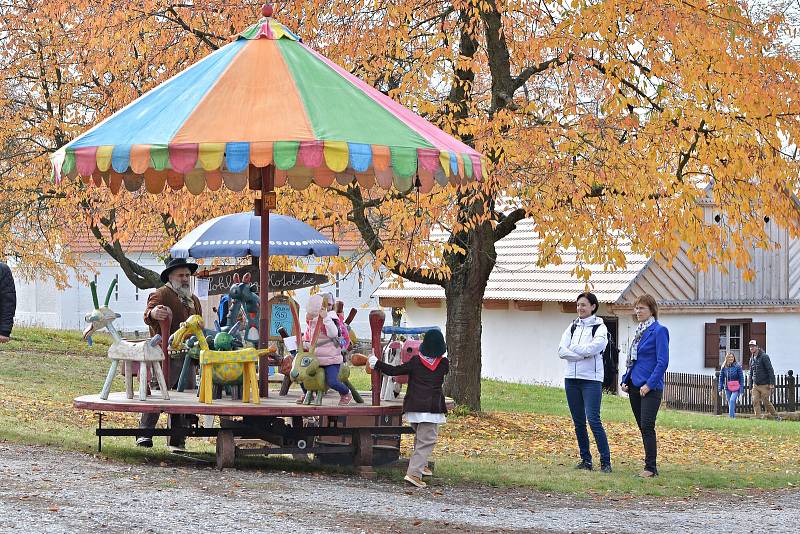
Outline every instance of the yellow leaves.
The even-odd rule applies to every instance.
[[[490,458],[502,463],[519,460],[558,458],[578,453],[572,422],[569,417],[537,414],[495,412],[481,415],[451,416],[441,428],[434,456],[453,455]],[[659,456],[666,464],[716,466],[728,469],[738,456],[723,453],[730,450],[733,443],[747,453],[747,461],[777,468],[786,464],[786,459],[795,458],[800,454],[800,444],[780,436],[742,435],[727,431],[684,428],[659,427]],[[613,457],[620,459],[636,459],[642,456],[641,435],[633,422],[612,422],[604,421],[604,425],[611,444]],[[403,449],[411,442],[403,439]]]
[[[405,1],[369,6],[356,2],[307,0],[282,4],[277,18],[301,34],[307,44],[447,130],[470,140],[494,161],[489,178],[479,189],[494,201],[512,194],[544,235],[548,261],[559,261],[558,247],[579,246],[587,261],[597,259],[604,265],[622,265],[619,242],[640,236],[641,251],[675,251],[683,241],[701,265],[724,258],[743,263],[752,244],[769,244],[753,213],[774,213],[774,222],[800,230],[788,191],[798,192],[797,163],[779,150],[797,142],[800,126],[794,118],[800,111],[800,67],[777,37],[786,22],[778,15],[754,22],[732,0],[696,7],[680,2],[569,2],[554,21],[534,3],[517,1],[498,5],[509,50],[511,78],[553,59],[562,62],[532,76],[510,96],[491,93],[506,82],[492,76],[499,59],[487,48],[480,13],[493,9],[487,1],[436,4],[440,12],[420,12],[418,3]],[[36,19],[13,3],[0,26],[8,54],[0,62],[7,75],[0,91],[0,146],[20,147],[9,172],[0,167],[11,188],[0,193],[0,206],[39,206],[38,192],[48,190],[46,164],[30,163],[203,56],[258,17],[257,11],[202,0],[165,17],[165,3],[148,0],[131,7],[85,0],[73,4],[33,2],[43,16]],[[158,231],[169,245],[161,225],[161,213],[170,213],[180,234],[213,215],[251,208],[252,196],[220,192],[193,198],[182,193],[159,196],[121,194],[118,198],[90,186],[70,197],[87,200],[87,216],[77,204],[49,198],[41,228],[37,228],[40,212],[23,211],[19,239],[0,238],[0,245],[30,264],[56,267],[57,246],[89,220],[96,222],[113,208],[127,237]],[[469,233],[497,223],[484,213],[462,218],[453,190],[421,196],[419,206],[409,199],[389,200],[368,212],[384,248],[376,254],[376,262],[421,268],[434,277],[446,276],[441,257],[466,251],[431,238],[432,227]],[[348,225],[349,202],[313,186],[304,194],[281,190],[278,208],[323,227]],[[696,186],[714,180],[714,200],[731,223],[723,228],[705,225],[694,203],[703,196]],[[478,38],[477,53],[469,56],[456,45],[462,30]],[[466,88],[469,100],[448,103],[449,92]],[[189,27],[212,37],[204,41],[174,21],[176,15]],[[470,70],[473,80],[454,80],[454,69]],[[511,104],[492,110],[498,96]],[[9,88],[30,96],[21,103]],[[466,29],[457,10],[468,10]],[[362,191],[370,199],[382,193]]]

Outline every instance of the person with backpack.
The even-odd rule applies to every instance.
[[[761,402],[763,400],[767,413],[772,416],[777,420],[782,420],[777,414],[775,407],[769,398],[775,387],[775,374],[770,358],[758,345],[757,340],[750,340],[749,345],[749,349],[751,354],[750,365],[750,375],[752,387],[751,391],[752,395],[752,402],[755,418],[763,418]]]
[[[742,368],[738,363],[734,354],[729,352],[726,355],[725,361],[720,371],[718,386],[718,392],[724,392],[729,406],[729,418],[735,418],[735,409],[736,401],[743,390],[744,386],[744,373]]]
[[[626,364],[627,369],[621,380],[621,389],[629,395],[630,405],[642,437],[645,454],[645,467],[637,476],[644,478],[651,478],[658,475],[657,464],[657,438],[655,429],[656,417],[662,401],[665,375],[669,362],[669,330],[657,321],[658,309],[656,300],[648,293],[637,298],[634,304],[635,317],[639,322],[629,346],[629,352]]]
[[[566,360],[565,389],[568,404],[573,421],[581,459],[575,468],[592,471],[593,463],[588,434],[586,427],[587,420],[594,436],[600,457],[601,472],[612,473],[610,450],[606,433],[601,420],[600,412],[604,374],[603,356],[608,342],[608,331],[602,319],[596,316],[599,305],[597,297],[593,293],[585,292],[577,296],[576,305],[578,316],[565,331],[562,336],[558,351],[559,357]]]

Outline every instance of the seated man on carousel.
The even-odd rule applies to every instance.
[[[149,327],[151,336],[158,334],[167,337],[179,329],[181,323],[193,314],[202,315],[202,310],[199,298],[191,293],[190,278],[198,268],[197,264],[188,262],[182,258],[170,258],[160,276],[161,281],[165,284],[149,295],[146,309],[144,313],[144,321]],[[182,357],[170,361],[170,376],[166,378],[169,389],[175,389],[179,378],[183,361]],[[138,428],[155,428],[160,414],[156,413],[143,413]],[[173,414],[170,418],[170,428],[184,426],[187,415]],[[159,321],[166,318],[171,310],[172,316],[169,333],[160,332]],[[167,444],[172,447],[181,448],[185,447],[185,438],[176,438],[170,437]],[[151,437],[138,437],[135,444],[144,447],[152,447],[153,443]],[[192,390],[195,386],[195,373],[190,373],[188,387]]]

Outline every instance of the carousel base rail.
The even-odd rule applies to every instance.
[[[313,454],[323,463],[335,463],[341,465],[351,465],[363,473],[371,474],[373,462],[386,463],[399,459],[399,436],[414,433],[410,426],[302,426],[302,418],[292,419],[297,426],[288,426],[281,417],[246,417],[242,420],[224,419],[219,427],[207,428],[197,425],[163,428],[135,428],[103,427],[103,413],[98,411],[98,426],[95,433],[98,438],[98,451],[102,450],[102,437],[149,437],[160,436],[178,438],[192,437],[217,439],[216,449],[217,465],[220,469],[234,466],[236,457],[278,455],[304,455]],[[236,443],[236,438],[261,440],[269,445],[261,447],[239,447]],[[387,439],[396,439],[398,447],[387,447],[378,443]],[[346,439],[350,442],[324,442],[319,438],[331,438]]]

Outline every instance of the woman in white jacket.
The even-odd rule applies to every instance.
[[[588,433],[586,427],[587,420],[594,436],[600,456],[601,472],[608,473],[612,472],[609,446],[607,436],[601,421],[600,412],[604,374],[603,356],[608,340],[608,333],[602,319],[596,316],[599,305],[596,295],[587,292],[579,295],[576,300],[576,305],[578,316],[563,333],[559,348],[559,357],[566,360],[565,387],[567,400],[574,424],[581,460],[576,469],[592,470],[593,466]]]

